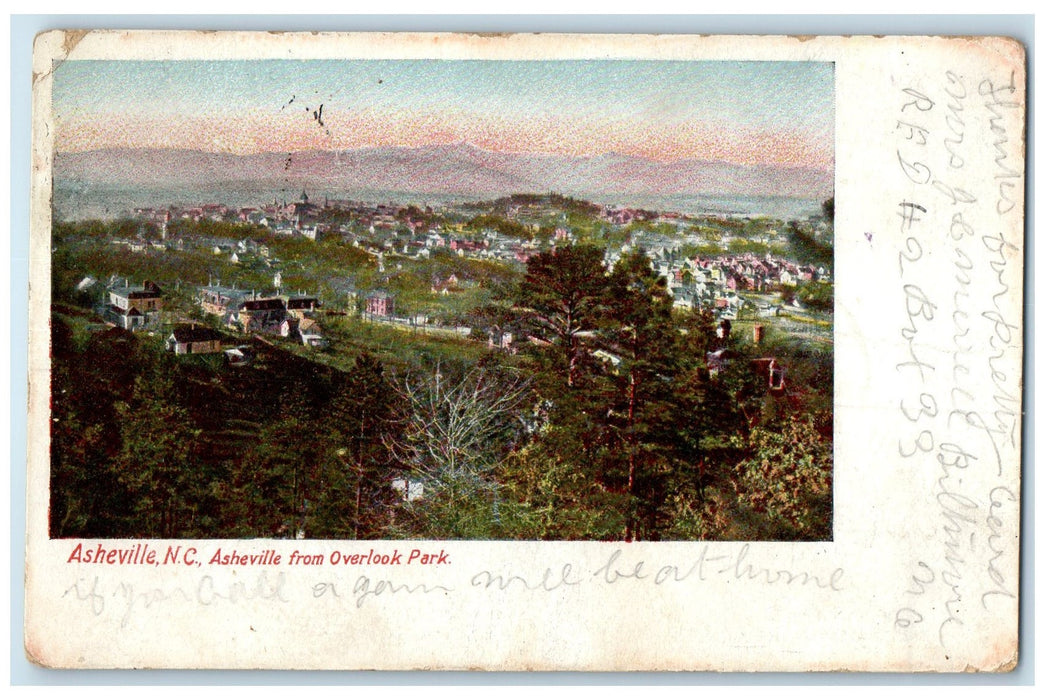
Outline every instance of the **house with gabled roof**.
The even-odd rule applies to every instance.
[[[322,335],[322,330],[317,322],[314,319],[306,318],[299,321],[297,325],[297,331],[303,345],[310,347],[325,347],[326,341]]]

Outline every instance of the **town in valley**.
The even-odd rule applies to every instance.
[[[445,204],[352,201],[301,191],[297,197],[237,208],[216,204],[132,209],[110,219],[55,221],[52,236],[54,412],[52,531],[57,536],[616,539],[822,539],[830,536],[833,288],[833,201],[804,218],[785,220],[756,214],[659,212],[546,193]]]

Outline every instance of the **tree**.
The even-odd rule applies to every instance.
[[[308,535],[307,520],[309,507],[316,500],[314,494],[322,491],[318,476],[321,468],[316,451],[309,449],[309,423],[282,412],[259,431],[254,441],[232,470],[225,508],[226,527],[230,536],[288,538],[296,537],[299,530]]]
[[[821,242],[805,222],[792,222],[788,224],[788,237],[793,257],[803,264],[823,264],[832,265],[834,257],[833,244],[829,241]]]
[[[834,287],[832,283],[815,281],[816,282],[807,282],[800,285],[795,289],[794,295],[805,307],[819,311],[833,311],[834,305]]]
[[[535,256],[528,262],[526,275],[520,286],[517,306],[523,310],[528,329],[538,342],[550,346],[553,360],[565,378],[567,387],[573,387],[578,383],[583,360],[587,352],[584,341],[596,331],[599,308],[605,298],[606,280],[601,249],[590,245],[564,246]]]
[[[653,270],[649,258],[639,250],[624,256],[615,266],[608,279],[607,310],[598,336],[613,368],[610,376],[611,394],[604,421],[607,432],[605,459],[609,464],[619,463],[623,469],[629,503],[624,536],[627,541],[637,537],[656,538],[660,525],[659,509],[669,491],[681,487],[680,475],[695,469],[700,438],[682,427],[692,422],[694,406],[685,391],[685,383],[675,383],[685,371],[678,329],[672,318],[672,301],[664,279]],[[605,476],[613,478],[612,469]]]
[[[127,503],[111,460],[111,427],[105,420],[81,411],[78,399],[55,363],[52,381],[54,387],[51,405],[51,435],[50,532],[52,537],[103,537],[118,535],[123,503]]]
[[[526,383],[510,376],[500,375],[490,368],[478,366],[456,376],[452,370],[437,366],[434,374],[424,377],[407,377],[397,385],[407,413],[392,443],[397,459],[424,484],[424,499],[413,507],[424,514],[424,534],[436,537],[478,537],[490,524],[476,526],[475,515],[494,515],[498,497],[494,471],[514,446],[524,426],[517,416],[527,392]]]
[[[391,458],[384,440],[391,429],[395,392],[387,380],[380,362],[364,352],[347,372],[322,372],[316,367],[297,366],[302,370],[284,378],[275,395],[268,398],[269,404],[276,407],[243,454],[232,463],[223,509],[225,528],[235,536],[294,537],[363,539],[381,536],[392,495],[389,474]]]
[[[499,472],[504,486],[503,493],[519,515],[512,537],[549,540],[619,540],[624,531],[627,509],[626,495],[609,488],[595,476],[592,460],[575,433],[558,425],[548,424],[521,449],[508,456]]]
[[[821,206],[824,218],[832,222],[834,221],[834,214],[835,202],[833,196],[822,202]]]
[[[536,383],[541,419],[528,445],[507,466],[507,481],[515,495],[529,505],[540,536],[658,539],[670,516],[664,503],[700,504],[704,475],[699,465],[705,383],[699,380],[711,333],[711,317],[697,313],[681,322],[673,316],[673,302],[664,279],[655,272],[648,257],[641,250],[624,255],[609,274],[602,271],[601,253],[579,245],[532,259],[520,296],[537,339],[533,352],[537,359]],[[554,522],[559,514],[567,523]]]
[[[131,424],[139,418],[135,414],[122,421],[116,409],[148,396],[143,384],[157,372],[156,355],[143,338],[118,328],[87,334],[75,334],[65,315],[52,313],[51,451],[51,534],[55,537],[128,537],[140,531],[140,504],[128,491],[125,465],[128,460],[121,461],[125,437],[133,432]]]
[[[356,539],[379,536],[384,523],[383,515],[388,509],[392,496],[390,473],[393,459],[388,443],[395,426],[396,392],[386,377],[383,366],[376,358],[365,352],[356,358],[353,365],[331,403],[329,419],[330,432],[329,440],[338,461],[340,473],[332,482],[317,514],[317,526],[333,535],[346,532]],[[350,498],[351,510],[350,528],[343,525],[344,501],[337,495],[342,487]]]
[[[193,452],[199,433],[186,410],[178,405],[171,376],[162,364],[135,379],[133,395],[129,401],[116,403],[116,413],[120,428],[121,448],[116,460],[119,477],[133,503],[131,523],[126,536],[171,538],[188,536],[194,531],[197,510],[206,488],[201,467]]]
[[[832,491],[833,464],[830,419],[814,417],[788,418],[778,430],[761,427],[753,429],[745,444],[748,457],[736,465],[732,479],[738,501],[766,519],[774,530],[778,539],[793,540],[827,540],[831,535]]]

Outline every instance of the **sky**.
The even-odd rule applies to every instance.
[[[834,157],[834,64],[813,62],[725,62],[603,60],[572,61],[386,60],[254,60],[250,61],[66,61],[56,68],[53,98],[58,152],[76,152],[115,147],[194,149],[237,154],[392,146],[409,147],[466,142],[491,151],[593,156],[612,152],[663,160],[693,158],[751,165],[832,168]]]

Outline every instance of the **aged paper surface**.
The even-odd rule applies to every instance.
[[[1011,39],[351,34],[45,33],[36,40],[25,652],[36,663],[61,668],[1010,671],[1018,661],[1025,75],[1024,49]],[[663,264],[676,316],[709,302],[715,323],[697,354],[702,406],[732,369],[751,367],[757,389],[722,392],[743,429],[734,440],[706,441],[720,426],[701,422],[689,464],[683,426],[709,414],[678,412],[682,382],[659,394],[639,380],[668,376],[656,292],[600,286],[604,316],[592,330],[510,352],[513,339],[495,322],[462,340],[452,300],[479,298],[477,250],[514,234],[517,269],[599,240],[618,272],[606,273],[606,285],[626,275],[636,249]],[[520,397],[542,389],[468,371],[451,387],[453,357],[424,377],[390,369],[389,390],[407,406],[394,430],[374,440],[383,395],[364,364],[337,366],[339,348],[366,347],[385,359],[440,335],[461,355],[478,343],[498,358],[565,358],[557,378],[566,397],[590,378],[595,402],[616,391],[588,462],[571,462],[582,485],[554,470],[579,428],[555,413],[556,399],[524,421],[526,449],[508,449],[491,472],[469,474],[470,492],[456,470],[473,443],[450,443],[440,472],[430,463],[441,423],[419,421],[424,398],[483,400],[483,416],[524,413]],[[234,395],[297,358],[370,378],[309,414],[309,377],[275,397],[280,423],[251,424],[264,401],[238,408],[236,430],[161,399]],[[322,281],[324,315],[313,314],[308,263],[315,245],[360,263],[350,302],[334,302],[336,269]],[[254,290],[220,328],[199,313],[227,303],[228,285],[207,276],[262,264],[275,292]],[[317,425],[336,411],[365,426],[325,452]],[[446,193],[509,197],[502,217]],[[370,450],[387,449],[389,476],[364,485]],[[266,233],[230,242],[208,222],[262,227]],[[321,214],[361,204],[369,230]],[[527,206],[559,216],[546,229],[525,226]],[[149,386],[132,362],[175,368]],[[432,272],[414,298],[401,282],[407,271]],[[533,319],[547,290],[532,283],[524,307]],[[804,351],[787,354],[773,333],[801,335]],[[274,94],[279,102],[245,114],[249,96]],[[425,102],[432,94],[459,94],[438,115]],[[324,503],[341,463],[343,500]],[[674,253],[656,236],[696,236]],[[826,263],[787,258],[834,247]],[[561,77],[562,99],[541,90],[549,75]],[[218,194],[204,186],[218,169],[229,189]],[[834,373],[811,370],[826,345]],[[553,158],[560,181],[518,175],[546,171]],[[381,521],[359,515],[390,498]],[[834,410],[814,410],[818,383]],[[447,163],[483,162],[482,177]],[[678,426],[656,430],[664,406]],[[286,497],[291,517],[267,520]]]

